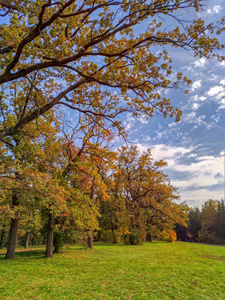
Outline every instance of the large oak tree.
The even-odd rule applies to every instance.
[[[166,50],[167,45],[193,50],[195,56],[210,58],[215,50],[222,49],[215,35],[221,33],[224,25],[222,20],[216,24],[206,24],[200,19],[187,20],[186,14],[181,13],[188,10],[192,13],[199,10],[203,1],[183,0],[142,0],[137,1],[129,0],[85,0],[81,1],[69,0],[56,1],[48,0],[25,0],[21,1],[3,0],[0,4],[1,26],[0,48],[1,120],[0,137],[4,142],[6,137],[14,135],[23,130],[27,124],[36,119],[55,106],[66,106],[78,113],[85,113],[94,119],[100,115],[115,126],[119,125],[115,118],[122,111],[132,111],[135,115],[142,114],[151,117],[155,110],[174,116],[179,120],[181,112],[172,106],[169,99],[160,97],[160,89],[177,88],[178,81],[190,83],[180,72],[174,81],[170,77],[171,71],[171,60]],[[12,118],[10,112],[17,113],[19,101],[20,111],[20,118]],[[163,51],[158,51],[158,45]],[[22,92],[24,97],[19,97]]]

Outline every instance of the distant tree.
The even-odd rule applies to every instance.
[[[225,244],[225,209],[224,200],[220,200],[222,201],[218,202],[218,210],[216,224],[216,230],[215,235],[216,239],[216,243],[221,244]]]
[[[177,240],[184,241],[188,241],[189,239],[188,232],[188,228],[184,226],[177,224],[176,223],[175,229],[174,229],[176,233],[177,237]]]
[[[218,210],[218,201],[216,200],[212,200],[210,199],[203,204],[201,214],[201,229],[199,232],[199,238],[200,242],[211,243],[215,243],[216,226]]]
[[[188,218],[189,217],[187,233],[189,238],[195,241],[199,241],[199,231],[200,231],[202,227],[201,222],[201,212],[198,207],[195,208],[190,210],[189,214]]]

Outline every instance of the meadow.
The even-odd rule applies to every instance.
[[[69,299],[96,299],[100,300],[111,299],[144,299],[148,300],[155,299],[225,299],[225,247],[181,242],[170,243],[160,242],[152,242],[140,246],[118,245],[111,245],[96,243],[93,250],[88,250],[81,246],[73,246],[65,248],[60,254],[54,255],[52,259],[44,259],[44,248],[39,248],[28,251],[17,252],[14,260],[5,260],[3,252],[0,256],[0,299]]]

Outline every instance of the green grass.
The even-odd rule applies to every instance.
[[[148,300],[157,299],[216,299],[214,300],[225,299],[225,247],[178,242],[174,243],[152,242],[139,246],[125,246],[96,244],[93,250],[86,250],[79,246],[66,249],[60,254],[56,255],[51,259],[44,259],[44,249],[36,249],[32,251],[17,253],[15,260],[5,260],[3,254],[0,255],[0,299],[44,299],[111,299],[144,299]]]

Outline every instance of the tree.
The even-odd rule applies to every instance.
[[[51,126],[54,119],[54,126],[57,126],[57,121],[53,116],[53,114],[45,114],[45,120],[41,119],[39,120],[38,124],[30,123],[26,133],[21,133],[6,142],[3,147],[4,147],[5,152],[2,156],[3,169],[1,171],[1,185],[3,190],[10,190],[8,197],[11,201],[10,205],[11,209],[11,223],[9,232],[8,243],[6,258],[14,258],[18,228],[20,219],[23,214],[24,210],[28,209],[33,210],[33,206],[36,205],[36,209],[41,207],[36,204],[33,203],[45,193],[40,189],[43,185],[43,173],[38,168],[40,165],[36,164],[41,158],[42,149],[41,136],[45,135],[45,134],[53,136],[58,130]],[[21,112],[19,112],[15,118],[19,118]],[[56,157],[56,153],[54,150],[54,154]]]
[[[201,229],[199,232],[199,240],[202,242],[209,243],[211,244],[215,242],[216,222],[217,218],[218,202],[217,200],[212,200],[210,199],[204,203],[202,207],[201,218]]]
[[[199,241],[199,233],[202,227],[201,222],[201,212],[198,207],[191,209],[189,213],[188,230],[188,236],[191,240],[198,241]]]
[[[152,116],[155,111],[159,111],[164,115],[176,116],[178,121],[182,112],[172,106],[169,99],[161,98],[160,91],[170,88],[177,88],[179,82],[190,84],[189,80],[179,72],[174,82],[172,77],[171,59],[166,50],[158,51],[157,46],[164,48],[168,45],[193,50],[194,55],[209,58],[215,55],[213,50],[220,50],[221,46],[214,35],[219,34],[224,30],[224,19],[216,24],[205,24],[202,19],[186,20],[182,12],[188,10],[192,12],[199,11],[203,1],[183,0],[172,1],[148,0],[135,2],[131,0],[97,0],[88,1],[64,0],[56,3],[51,0],[1,1],[0,8],[3,21],[1,26],[0,53],[0,70],[2,125],[0,129],[0,138],[3,142],[7,142],[7,137],[14,136],[23,130],[27,124],[40,117],[55,106],[64,106],[68,107],[78,114],[85,114],[96,120],[97,116],[104,116],[104,122],[111,122],[113,126],[118,127],[119,123],[115,119],[121,112],[129,111],[136,115]],[[9,111],[14,110],[15,115],[18,102],[21,108],[20,118],[10,120]],[[172,20],[173,27],[167,27],[168,19]],[[116,89],[116,93],[112,93],[112,89]]]
[[[218,210],[216,224],[216,230],[215,235],[216,239],[216,243],[223,244],[225,243],[225,211],[224,200],[221,200],[221,202],[218,202]]]
[[[173,201],[178,199],[175,189],[171,186],[168,177],[160,170],[166,163],[162,161],[153,161],[150,150],[140,154],[136,146],[133,146],[129,148],[123,147],[119,150],[118,159],[118,165],[119,171],[114,176],[114,185],[109,194],[111,197],[111,202],[108,201],[108,224],[112,224],[114,229],[124,224],[124,231],[131,243],[142,243],[146,238],[150,241],[152,235],[158,236],[171,237],[175,236],[174,228],[176,223],[186,226],[187,217],[187,206],[184,204],[178,204]]]

